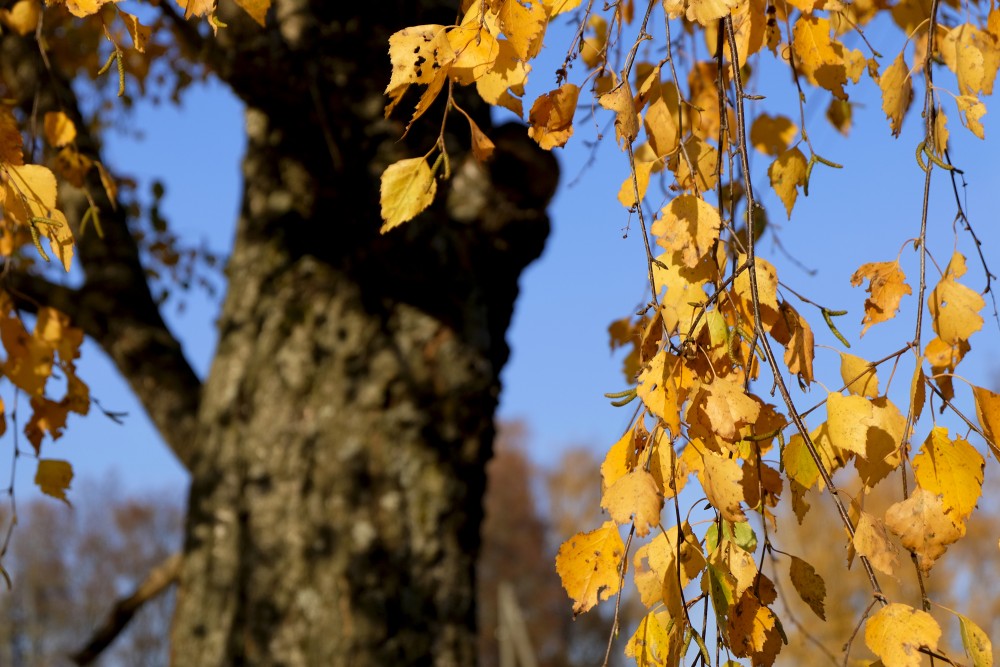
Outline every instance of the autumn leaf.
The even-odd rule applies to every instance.
[[[974,385],[973,392],[975,401],[977,417],[983,431],[990,442],[992,451],[996,457],[1000,443],[1000,395]]]
[[[436,192],[436,184],[430,167],[424,158],[411,158],[398,161],[387,168],[381,178],[380,196],[382,217],[384,222],[380,230],[383,234],[415,217],[432,203]]]
[[[865,642],[869,649],[878,656],[886,667],[919,667],[924,659],[918,650],[925,647],[936,652],[941,634],[941,628],[930,614],[899,603],[891,603],[881,609],[867,620],[865,631]]]
[[[850,394],[874,399],[878,394],[878,378],[875,369],[865,360],[851,354],[840,352],[841,361],[840,368],[841,377]]]
[[[522,60],[527,60],[536,56],[539,52],[548,18],[545,6],[538,0],[508,0],[499,6],[498,17],[501,30],[513,47],[518,57]]]
[[[966,127],[976,136],[980,139],[985,139],[985,132],[980,119],[986,114],[986,107],[976,96],[966,95],[955,98],[960,111],[962,123]]]
[[[967,96],[991,95],[1000,64],[1000,48],[997,37],[971,23],[962,23],[950,29],[943,40],[939,40],[938,46],[943,62],[956,76],[960,93]]]
[[[616,137],[620,145],[631,144],[639,133],[639,117],[636,111],[635,104],[628,80],[624,78],[619,85],[610,92],[600,96],[598,101],[601,106],[615,113],[615,125]]]
[[[41,3],[37,0],[18,0],[8,9],[0,9],[0,23],[14,32],[23,37],[32,33],[36,30],[42,14]]]
[[[825,582],[812,565],[798,557],[791,556],[790,570],[789,574],[792,585],[800,597],[821,620],[826,620],[824,605],[826,594]]]
[[[634,519],[636,536],[643,537],[649,534],[650,528],[658,524],[664,501],[651,474],[645,470],[637,469],[630,472],[613,483],[603,494],[601,506],[606,509],[613,520],[620,525],[627,524]]]
[[[985,305],[984,299],[975,291],[957,282],[966,272],[965,257],[956,252],[949,263],[944,274],[930,295],[928,305],[931,313],[934,330],[943,341],[951,345],[955,345],[962,341],[966,341],[983,326],[983,319],[979,312]]]
[[[829,20],[815,16],[802,15],[795,22],[793,30],[793,48],[800,70],[810,82],[820,86],[832,92],[836,98],[846,100],[847,96],[844,87],[848,80],[857,81],[863,68],[864,58],[860,51],[849,51],[838,41],[831,38],[831,26]]]
[[[693,269],[704,257],[708,255],[719,236],[721,221],[715,208],[702,199],[693,195],[682,195],[672,200],[661,212],[662,217],[654,223],[651,229],[652,234],[657,237],[657,244],[672,252],[677,263]]]
[[[742,468],[737,461],[705,449],[702,454],[705,469],[698,475],[709,502],[720,512],[724,520],[735,522],[746,521],[746,517],[739,504],[744,500],[741,482],[743,474]]]
[[[704,554],[689,525],[685,522],[682,527],[684,538],[679,537],[681,532],[676,525],[664,531],[647,544],[640,547],[633,557],[635,585],[643,604],[651,609],[662,602],[673,615],[681,615],[683,607],[682,589],[700,574],[706,565]]]
[[[683,402],[683,397],[678,380],[684,373],[681,360],[664,349],[655,355],[649,364],[640,374],[638,381],[637,394],[651,413],[663,421],[664,425],[675,436],[680,434],[680,408]]]
[[[22,152],[23,140],[16,120],[10,108],[4,104],[0,104],[0,164],[17,165],[23,164],[23,157]],[[4,198],[0,193],[0,203]]]
[[[912,294],[912,290],[905,282],[905,274],[901,271],[898,262],[865,263],[851,276],[851,285],[858,286],[866,279],[870,282],[866,290],[870,294],[865,303],[865,313],[861,335],[863,336],[869,327],[874,324],[887,321],[894,318],[900,302],[903,296]]]
[[[729,14],[738,4],[737,0],[688,0],[686,12],[686,17],[688,21],[699,23],[703,26],[707,26]]]
[[[920,487],[941,497],[944,511],[962,521],[970,516],[979,499],[983,483],[984,459],[968,442],[960,438],[949,440],[947,428],[936,426],[931,431],[913,462],[915,478]]]
[[[804,155],[797,147],[780,154],[776,160],[772,163],[768,170],[769,177],[773,188],[785,206],[787,215],[789,219],[798,195],[798,189],[806,186],[807,161]]]
[[[147,44],[151,36],[152,32],[151,28],[142,24],[137,17],[126,12],[119,11],[119,14],[124,22],[133,44],[134,49],[140,53],[145,53]]]
[[[635,659],[637,667],[657,667],[661,665],[674,664],[680,660],[683,642],[677,631],[678,625],[669,612],[663,611],[658,612],[650,611],[640,622],[635,632],[629,640],[625,648],[625,655]]]
[[[618,194],[618,199],[626,209],[631,209],[637,205],[645,196],[653,169],[657,166],[658,162],[636,160],[634,179],[632,174],[627,175],[623,182]],[[638,192],[639,198],[637,201],[635,193],[638,187]]]
[[[66,493],[69,488],[74,475],[71,464],[65,461],[59,460],[43,459],[38,461],[38,466],[35,478],[35,484],[39,486],[40,490],[45,494],[63,501],[69,504]]]
[[[519,118],[523,116],[522,97],[525,91],[525,87],[530,66],[519,59],[509,41],[500,39],[497,43],[499,49],[495,60],[488,71],[475,79],[477,91],[484,101],[494,105],[506,108],[516,114]]]
[[[668,94],[661,94],[649,104],[644,117],[644,125],[649,144],[656,156],[661,157],[672,155],[680,147],[680,116],[676,88],[670,86]]]
[[[897,549],[891,540],[884,523],[867,512],[862,512],[855,528],[855,532],[852,542],[857,553],[867,558],[874,568],[890,576],[894,576],[897,565]]]
[[[768,667],[772,665],[783,643],[782,635],[777,626],[778,622],[775,614],[748,590],[733,607],[728,619],[726,630],[734,655],[741,657],[751,657],[753,664]]]
[[[917,555],[919,569],[925,574],[929,572],[938,558],[944,554],[948,546],[965,535],[965,525],[956,517],[947,513],[940,497],[924,488],[917,488],[909,499],[893,504],[886,512],[886,526],[899,537],[904,547]]]
[[[97,13],[102,6],[113,0],[64,0],[65,4],[72,15],[83,18]],[[62,0],[55,0],[55,2],[61,2]]]
[[[882,108],[889,120],[893,136],[899,136],[903,119],[913,97],[912,82],[908,69],[901,51],[896,59],[881,75],[879,79],[879,85],[882,92]]]
[[[798,127],[785,116],[771,116],[767,114],[762,114],[756,118],[751,127],[750,134],[750,140],[754,148],[768,155],[776,156],[786,151],[795,137],[798,133]]]
[[[573,609],[574,617],[589,610],[601,600],[605,600],[617,593],[620,587],[619,565],[624,554],[624,546],[616,524],[612,521],[606,521],[600,529],[573,536],[562,545],[556,558],[556,569],[569,596],[574,600]]]
[[[528,134],[543,148],[548,150],[565,145],[573,133],[572,123],[579,94],[579,88],[573,84],[567,83],[554,90],[537,98],[529,113],[529,126]]]
[[[392,66],[391,79],[384,92],[391,100],[385,108],[385,117],[388,117],[411,85],[419,84],[428,86],[417,105],[417,109],[411,119],[410,125],[428,108],[447,79],[450,66],[456,57],[448,37],[448,33],[443,25],[430,24],[406,28],[395,33],[389,39],[389,53]]]
[[[235,3],[250,15],[261,27],[265,27],[265,21],[266,15],[271,5],[271,0],[235,0]]]

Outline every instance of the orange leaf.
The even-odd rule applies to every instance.
[[[605,600],[617,593],[620,587],[619,565],[624,554],[624,546],[616,524],[612,521],[606,521],[600,529],[573,536],[562,545],[556,558],[556,569],[567,592],[574,601],[573,612],[575,616],[590,610],[601,600]]]

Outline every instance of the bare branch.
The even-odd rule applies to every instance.
[[[77,665],[86,665],[91,663],[116,639],[136,613],[143,605],[158,596],[178,580],[183,559],[181,553],[175,553],[151,571],[144,581],[140,584],[132,594],[117,601],[105,621],[94,633],[86,644],[69,658]]]

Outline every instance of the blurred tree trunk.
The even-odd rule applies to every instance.
[[[221,316],[219,349],[202,394],[190,467],[193,476],[183,569],[173,636],[175,665],[435,665],[461,667],[475,664],[474,564],[479,547],[485,464],[490,455],[500,371],[509,353],[504,339],[521,270],[540,253],[549,226],[543,210],[557,180],[554,159],[511,135],[498,138],[498,158],[487,171],[462,161],[469,127],[453,114],[446,138],[457,175],[432,211],[394,233],[379,236],[378,175],[392,160],[426,151],[437,137],[419,126],[401,143],[403,123],[382,119],[383,91],[388,77],[387,38],[402,26],[453,21],[456,4],[439,2],[346,3],[278,1],[265,32],[221,8],[227,28],[208,47],[209,62],[245,101],[248,141],[242,209],[228,270],[229,289]],[[489,128],[486,111],[471,101],[462,104]],[[439,106],[427,118],[441,118]]]

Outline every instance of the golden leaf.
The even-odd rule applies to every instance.
[[[986,113],[986,106],[975,96],[964,95],[956,98],[957,103],[960,111],[963,125],[968,128],[981,140],[985,138],[984,128],[980,120]]]
[[[762,322],[765,331],[769,331],[779,319],[779,305],[777,299],[777,292],[778,280],[774,266],[759,257],[755,257],[755,271]],[[747,324],[748,331],[752,333],[755,321],[752,304],[753,300],[749,271],[745,270],[738,275],[732,285],[738,299],[738,304],[742,318]],[[746,255],[740,253],[736,264],[741,265],[747,261]]]
[[[68,504],[66,493],[70,486],[73,476],[73,471],[70,463],[60,460],[43,459],[38,461],[38,466],[35,478],[35,482],[43,493],[52,497],[62,500]]]
[[[982,456],[966,441],[960,438],[949,440],[947,428],[936,426],[931,431],[913,462],[914,472],[917,484],[922,488],[941,496],[944,511],[955,516],[959,521],[963,521],[972,513],[981,494],[985,462]]]
[[[981,30],[971,23],[962,23],[949,30],[944,39],[939,41],[937,45],[942,59],[948,68],[956,74],[959,90],[962,95],[978,96],[980,94],[991,95],[1000,64],[1000,50],[995,36],[986,31]]]
[[[676,93],[676,88],[670,86],[668,95],[661,94],[654,100],[650,104],[646,111],[644,123],[650,146],[657,157],[672,155],[680,147],[680,130],[679,126],[680,118]]]
[[[826,621],[824,603],[826,595],[826,589],[825,582],[812,565],[800,558],[791,555],[790,573],[789,571],[791,583],[800,597],[820,619]]]
[[[884,523],[866,512],[862,511],[856,525],[853,541],[853,545],[858,554],[866,557],[874,568],[890,576],[894,576],[897,563],[897,549],[890,539]]]
[[[455,59],[455,53],[450,44],[445,26],[431,24],[406,28],[391,35],[389,39],[389,52],[392,68],[390,81],[385,90],[385,94],[391,99],[384,111],[387,119],[394,108],[402,98],[410,85],[418,84],[427,85],[429,91],[434,91],[434,97],[441,88],[448,75],[450,65]],[[416,120],[429,105],[428,94],[426,90],[419,105],[424,109],[414,115],[411,121]]]
[[[424,158],[411,158],[398,161],[387,168],[381,178],[380,199],[383,224],[379,233],[385,233],[401,224],[414,218],[431,204],[436,193],[436,184],[431,169]]]
[[[642,402],[652,414],[662,420],[664,426],[675,436],[680,434],[680,408],[686,395],[686,391],[679,388],[685,383],[677,381],[683,378],[685,370],[680,358],[663,349],[655,355],[646,368],[641,372],[638,380],[637,393]]]
[[[96,14],[102,6],[111,0],[65,0],[66,6],[73,15],[81,18]],[[178,0],[183,5],[184,4]]]
[[[601,505],[616,523],[622,525],[627,524],[634,519],[635,532],[637,536],[644,537],[649,534],[650,528],[658,524],[663,504],[663,498],[660,494],[653,476],[645,470],[637,469],[630,472],[616,481],[603,494]]]
[[[797,199],[798,189],[805,186],[808,163],[804,155],[797,147],[784,152],[772,163],[768,170],[771,185],[785,206],[787,215],[789,219],[795,203]]]
[[[928,304],[931,313],[934,330],[943,341],[951,345],[955,345],[962,341],[967,341],[973,333],[981,329],[983,325],[983,319],[978,313],[985,305],[985,300],[976,292],[956,281],[967,272],[964,256],[956,252],[949,263],[942,278],[931,293]]]
[[[901,271],[898,262],[865,263],[851,276],[851,285],[858,286],[866,279],[870,282],[866,290],[870,294],[865,303],[865,315],[861,335],[863,336],[871,325],[893,319],[903,296],[912,294],[912,290],[905,282],[905,274]]]
[[[889,120],[893,136],[897,136],[900,134],[902,122],[912,100],[913,95],[911,78],[909,74],[909,69],[905,62],[901,51],[896,59],[882,74],[879,79],[879,85],[882,92],[882,108]]]
[[[706,449],[701,452],[704,464],[704,469],[699,475],[702,486],[710,503],[719,511],[725,521],[740,522],[746,521],[746,517],[739,503],[744,500],[741,482],[743,473],[741,467],[736,460],[726,457]]]
[[[678,527],[674,526],[658,535],[649,543],[640,547],[636,552],[633,559],[635,584],[644,605],[651,608],[662,602],[675,617],[683,613],[681,590],[703,570],[706,564],[703,552],[689,525],[684,522],[683,527],[684,538],[681,542]],[[679,555],[680,561],[679,567],[677,560]]]
[[[867,620],[865,631],[865,642],[869,649],[878,656],[886,667],[919,667],[924,659],[917,649],[926,648],[936,651],[941,634],[941,630],[938,624],[930,614],[899,603],[893,603],[884,607]]]
[[[630,173],[623,182],[618,194],[618,200],[628,209],[632,209],[637,203],[635,194],[636,186],[638,186],[639,198],[638,202],[642,200],[645,196],[653,169],[659,163],[651,161],[640,161],[637,159],[635,163],[635,181]]]
[[[853,105],[847,101],[834,98],[830,101],[825,115],[832,125],[843,136],[848,136],[852,124],[853,116]]]
[[[23,164],[22,143],[22,137],[16,120],[10,108],[4,104],[0,104],[0,164],[19,165]],[[4,201],[2,190],[0,190],[0,204]]]
[[[918,487],[909,499],[894,504],[886,510],[886,526],[899,537],[904,547],[916,554],[919,568],[924,574],[928,573],[938,558],[945,553],[947,547],[965,535],[965,525],[958,518],[946,513],[941,498],[932,492]]]
[[[491,69],[476,80],[477,91],[483,100],[493,105],[505,107],[515,113],[519,118],[523,116],[522,102],[520,97],[524,95],[524,89],[530,66],[519,60],[511,44],[506,40],[499,40],[498,44],[499,50]]]
[[[635,659],[638,667],[656,667],[679,664],[684,646],[683,635],[679,630],[681,626],[665,611],[656,612],[650,611],[640,622],[635,632],[629,640],[625,648],[625,655]]]
[[[145,53],[147,44],[151,35],[151,28],[141,24],[136,16],[119,10],[120,15],[132,40],[134,49],[140,53]]]
[[[813,370],[814,350],[815,346],[814,335],[808,321],[785,301],[781,301],[779,308],[780,317],[771,332],[775,340],[785,347],[784,361],[790,373],[796,374],[799,378],[801,383],[808,384],[814,380]]]
[[[771,116],[767,114],[761,114],[754,122],[751,127],[750,138],[752,145],[758,150],[766,154],[776,156],[786,151],[798,133],[798,127],[785,116]]]
[[[864,58],[860,51],[847,51],[839,41],[830,39],[831,27],[828,19],[803,14],[796,21],[793,30],[793,49],[800,71],[812,83],[832,92],[837,99],[847,100],[847,95],[843,87],[850,77],[856,82],[860,72],[857,66],[858,61],[864,63]]]
[[[732,443],[741,437],[739,430],[744,426],[754,423],[760,414],[762,402],[744,393],[743,385],[731,376],[719,377],[715,378],[711,383],[700,385],[699,389],[689,405],[687,412],[688,422],[699,424],[712,433]]]
[[[662,217],[653,224],[651,232],[657,239],[657,244],[672,252],[674,262],[690,268],[696,267],[702,259],[709,254],[714,244],[718,240],[721,223],[717,210],[701,198],[691,195],[680,195],[662,209]]]
[[[583,40],[580,51],[580,57],[589,68],[596,68],[606,56],[605,51],[607,45],[608,35],[608,28],[607,21],[602,17],[598,15],[592,15],[588,21],[588,27],[593,30],[593,34],[586,36]]]
[[[975,401],[977,418],[984,433],[991,443],[993,452],[996,457],[1000,444],[1000,409],[1000,395],[974,385],[973,390]]]
[[[728,15],[738,4],[738,0],[687,0],[686,17],[688,21],[699,23],[703,26],[708,26],[720,19]]]
[[[872,398],[878,397],[878,378],[875,369],[867,361],[851,354],[840,352],[841,360],[840,371],[842,379],[849,392],[854,395]]]
[[[631,144],[639,133],[639,117],[636,111],[635,104],[629,82],[625,79],[611,91],[601,96],[598,101],[601,106],[616,113],[615,126],[616,138],[620,145]]]
[[[555,147],[562,147],[574,133],[572,124],[580,89],[572,83],[565,83],[557,89],[539,97],[532,106],[529,115],[529,126],[528,134],[543,148],[549,150]]]
[[[36,0],[17,0],[10,9],[0,9],[0,23],[14,32],[23,37],[35,32],[41,15],[41,4]]]
[[[697,136],[693,136],[685,141],[682,150],[673,155],[668,165],[669,169],[674,172],[681,190],[705,192],[714,188],[717,182],[718,151],[711,145]]]
[[[624,554],[624,545],[614,521],[607,521],[598,529],[573,536],[560,547],[556,560],[556,569],[561,578],[564,589],[574,601],[573,608],[574,617],[592,608],[601,600],[605,600],[617,593],[620,586],[619,565]]]
[[[855,465],[861,479],[867,487],[871,488],[897,468],[902,460],[901,443],[906,422],[905,417],[886,397],[879,397],[871,400],[871,413],[872,425],[866,433],[866,456],[855,458]]]
[[[572,10],[580,6],[582,0],[541,0],[542,4],[548,8],[550,17],[553,17]]]
[[[271,5],[271,0],[235,0],[235,3],[250,15],[261,27],[265,27],[265,21],[266,15]]]
[[[501,4],[498,13],[501,30],[513,47],[518,56],[522,60],[527,60],[536,56],[540,50],[548,18],[545,6],[537,0],[508,0]]]

